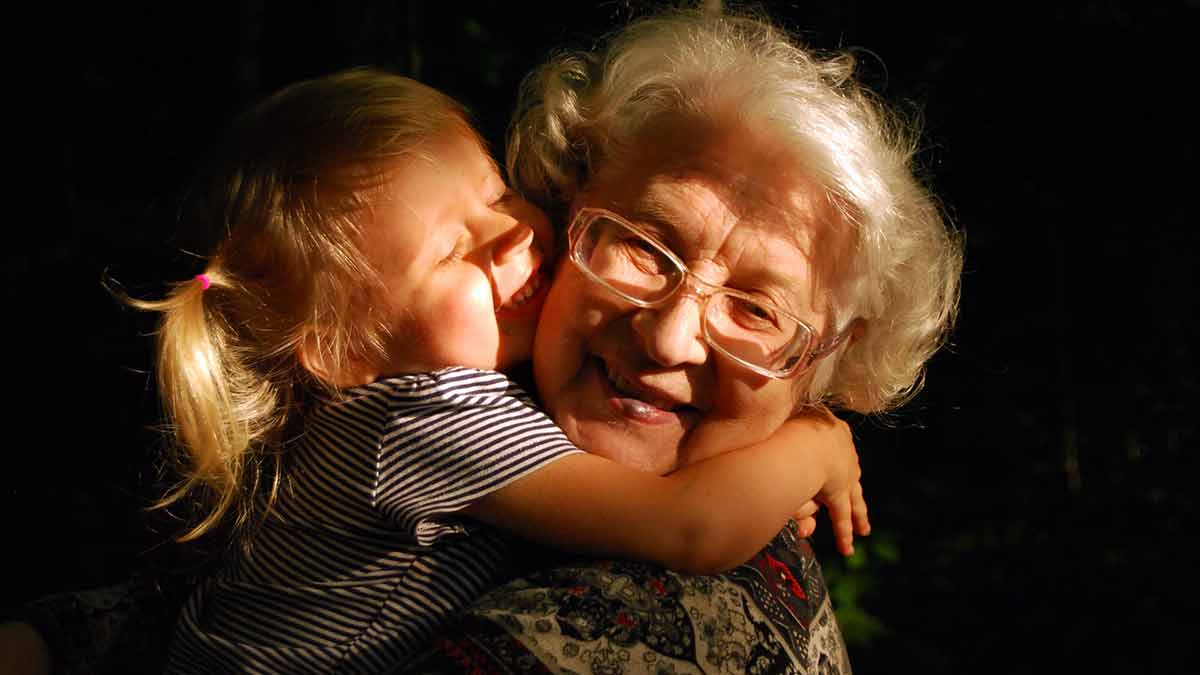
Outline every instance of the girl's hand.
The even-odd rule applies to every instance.
[[[871,530],[866,505],[860,480],[856,477],[845,490],[829,495],[818,495],[818,499],[827,507],[833,527],[835,539],[839,552],[846,556],[854,554],[853,539],[855,532],[860,536],[868,536]]]
[[[836,546],[843,555],[853,555],[853,535],[867,536],[870,532],[870,525],[861,482],[861,470],[849,425],[825,410],[815,410],[804,415],[810,420],[816,419],[825,430],[826,480],[814,500],[827,508],[833,528]],[[809,527],[805,521],[800,521],[802,534],[809,535],[815,530],[815,518]],[[805,518],[812,518],[812,514],[805,514]]]
[[[815,532],[817,526],[816,515],[820,511],[820,506],[815,501],[810,500],[794,513],[793,519],[796,523],[801,537],[808,538]]]

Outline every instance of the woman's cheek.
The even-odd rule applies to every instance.
[[[595,288],[570,262],[562,261],[559,266],[539,319],[534,349],[534,360],[544,364],[553,364],[560,375],[566,377],[578,370],[585,357],[588,342],[615,314],[612,304],[596,292],[603,290]]]
[[[796,407],[795,389],[791,380],[777,380],[761,377],[729,364],[716,378],[716,390],[713,397],[715,406],[708,416],[708,420],[731,420],[744,429],[741,436],[743,443],[757,442],[774,430],[792,415]]]
[[[578,285],[576,280],[574,267],[565,258],[558,260],[548,293],[539,318],[538,331],[552,334],[561,331],[569,320],[570,309],[572,305],[578,305],[580,300]]]

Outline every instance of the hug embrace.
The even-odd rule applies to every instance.
[[[855,82],[851,56],[814,54],[762,17],[689,10],[664,12],[632,23],[594,51],[557,55],[526,78],[508,137],[504,176],[460,104],[419,82],[373,69],[350,70],[288,86],[244,113],[234,125],[192,210],[194,225],[224,233],[201,272],[159,300],[128,302],[161,313],[158,375],[182,479],[160,504],[198,515],[179,538],[236,541],[195,585],[178,615],[168,655],[168,672],[850,672],[846,652],[808,536],[824,508],[842,554],[871,529],[850,429],[829,411],[884,412],[906,401],[954,321],[962,245],[912,171],[917,132]]]

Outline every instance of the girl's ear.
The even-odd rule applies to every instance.
[[[300,365],[314,377],[331,387],[341,389],[370,384],[378,377],[365,362],[352,356],[340,367],[332,363],[330,357],[320,346],[320,341],[314,333],[310,331],[297,347],[297,357]]]
[[[333,385],[332,374],[326,360],[322,355],[319,348],[319,342],[310,331],[296,347],[298,362],[309,374],[327,385]]]

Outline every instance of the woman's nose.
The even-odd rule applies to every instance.
[[[637,310],[632,322],[633,328],[638,335],[648,356],[662,366],[675,366],[689,364],[703,364],[708,359],[708,351],[702,334],[701,317],[704,300],[689,293],[680,293],[666,304],[657,308]]]

